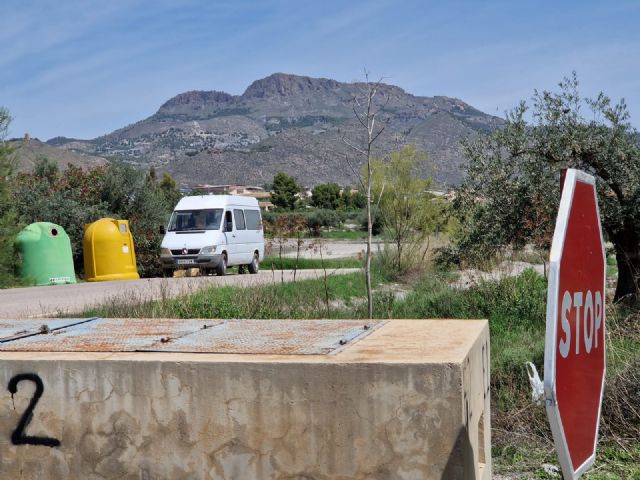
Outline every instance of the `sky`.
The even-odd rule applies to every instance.
[[[471,1],[335,0],[234,0],[1,0],[0,7],[0,105],[8,109],[13,119],[8,136],[20,137],[27,133],[42,140],[58,136],[91,139],[148,117],[173,95],[190,90],[220,90],[240,95],[252,81],[280,72],[350,81],[362,80],[364,70],[415,95],[457,97],[485,112],[501,116],[523,99],[530,99],[534,90],[554,90],[561,79],[576,70],[585,97],[603,91],[615,100],[626,99],[633,126],[640,127],[640,2],[635,0],[598,1],[494,0]]]

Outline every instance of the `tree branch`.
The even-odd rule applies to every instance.
[[[350,147],[359,153],[366,156],[367,152],[354,145],[349,142],[344,138],[343,137],[343,142]]]

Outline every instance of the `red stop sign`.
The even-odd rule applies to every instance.
[[[594,178],[581,171],[570,169],[566,175],[551,249],[547,306],[545,360],[544,368],[546,408],[564,477],[568,479],[576,479],[594,463],[605,374],[605,298],[606,264]]]

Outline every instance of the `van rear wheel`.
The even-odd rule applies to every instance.
[[[216,267],[216,274],[219,276],[223,276],[226,274],[227,264],[227,258],[226,253],[224,253],[221,260],[220,264]]]
[[[259,254],[255,253],[254,254],[252,261],[248,266],[249,273],[253,274],[257,274],[259,270],[259,262],[258,255]]]

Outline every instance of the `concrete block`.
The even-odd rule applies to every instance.
[[[0,462],[0,479],[280,479],[284,480],[371,479],[490,479],[489,332],[486,320],[390,320],[361,339],[329,354],[305,354],[105,352],[0,352]]]

